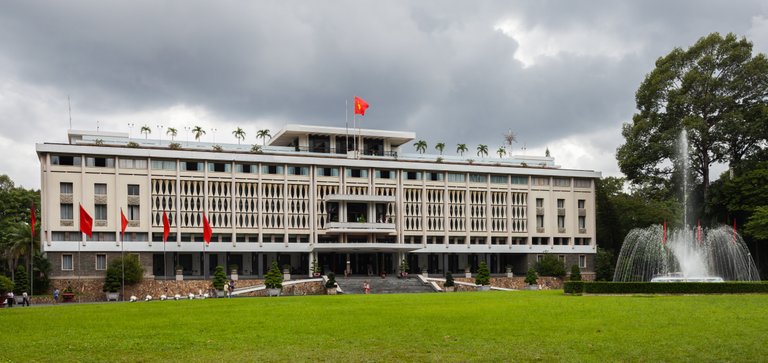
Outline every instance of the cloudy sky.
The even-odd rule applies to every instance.
[[[622,139],[619,129],[635,112],[634,93],[657,59],[677,47],[687,47],[709,32],[734,33],[752,40],[756,52],[768,53],[768,3],[757,1],[482,1],[350,1],[141,1],[121,2],[89,1],[4,1],[0,7],[0,126],[0,171],[25,187],[39,188],[39,168],[34,143],[65,142],[69,122],[67,97],[71,99],[72,128],[117,131],[137,133],[140,126],[147,124],[158,138],[158,127],[200,126],[217,129],[216,142],[237,142],[230,132],[238,126],[246,130],[248,143],[257,143],[256,131],[267,127],[274,133],[287,123],[344,126],[346,101],[358,94],[371,104],[362,124],[369,128],[414,131],[430,148],[442,141],[452,153],[457,143],[466,143],[472,151],[481,142],[493,151],[503,144],[503,134],[510,129],[518,135],[514,154],[543,155],[546,147],[563,167],[602,171],[605,176],[620,176],[614,154]],[[213,141],[212,131],[203,140]]]

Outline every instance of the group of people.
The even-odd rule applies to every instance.
[[[11,291],[9,291],[6,295],[5,303],[9,309],[10,308],[15,304],[15,294]],[[22,293],[22,299],[21,306],[30,306],[30,301],[28,293],[26,291]]]

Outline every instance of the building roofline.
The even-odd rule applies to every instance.
[[[416,136],[414,132],[410,132],[370,129],[360,129],[356,130],[352,128],[292,124],[288,124],[275,134],[271,140],[267,144],[271,146],[288,146],[293,139],[299,135],[316,134],[332,136],[343,136],[347,135],[374,138],[388,139],[391,145],[396,147],[414,140]]]

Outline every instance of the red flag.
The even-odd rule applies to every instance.
[[[206,216],[203,213],[203,224],[204,222],[203,229],[203,237],[206,244],[209,244],[212,236],[212,229]]]
[[[33,203],[30,209],[31,223],[31,234],[33,239],[34,239],[35,233],[36,219],[36,215],[35,204]]]
[[[354,99],[354,114],[359,114],[364,116],[366,110],[369,106],[367,102],[359,97],[355,96]]]
[[[170,227],[168,218],[165,210],[163,213],[163,228],[164,226],[163,235],[163,241],[166,242],[170,231]]]
[[[697,221],[697,239],[700,243],[702,240],[702,232],[700,223],[700,219],[698,220]]]
[[[667,225],[666,220],[664,220],[663,229],[663,238],[662,243],[665,244],[666,244],[667,236]]]
[[[121,210],[121,234],[124,236],[125,231],[128,224],[128,221],[126,217],[123,212],[122,207]]]
[[[90,237],[92,237],[92,230],[93,220],[91,216],[86,212],[84,208],[80,204],[80,231]]]

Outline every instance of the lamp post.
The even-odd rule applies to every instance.
[[[132,130],[132,128],[136,125],[133,123],[129,123],[127,124],[129,128],[129,139],[131,138]]]
[[[162,143],[162,138],[164,126],[162,125],[156,125],[156,128],[160,130],[159,134],[160,136],[159,140],[161,145]]]
[[[184,127],[184,128],[186,136],[186,143],[185,147],[188,147],[189,139],[189,132],[191,129],[191,127],[187,126]]]
[[[215,139],[217,129],[215,128],[211,128],[211,131],[213,135],[213,143],[216,144]]]

